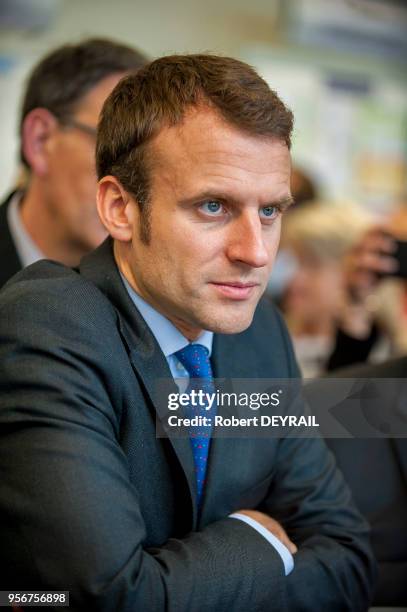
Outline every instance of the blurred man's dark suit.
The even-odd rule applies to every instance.
[[[369,521],[372,530],[371,537],[373,550],[379,563],[379,578],[374,600],[375,605],[400,606],[407,606],[407,438],[347,438],[327,439],[328,445],[335,455],[339,466],[351,488],[355,502],[360,510]],[[331,373],[329,376],[359,379],[407,379],[407,357],[401,357],[381,364],[352,366]],[[402,401],[404,405],[404,418],[406,403],[397,391],[398,385],[383,385],[385,394],[390,389],[394,389],[394,393],[390,393],[385,397],[382,415],[390,415]],[[306,393],[310,397],[319,391],[319,382],[311,384]],[[407,385],[403,382],[403,397],[407,389]]]
[[[11,235],[7,219],[7,213],[11,200],[15,194],[14,191],[0,206],[0,284],[0,288],[17,272],[23,267],[18,255],[13,239]]]
[[[352,504],[349,492],[324,444],[319,439],[212,439],[203,507],[198,513],[191,443],[186,438],[157,439],[155,422],[161,411],[154,401],[157,378],[171,376],[166,359],[123,286],[108,241],[82,261],[79,274],[55,263],[40,262],[20,273],[0,295],[0,359],[4,365],[0,379],[0,488],[0,589],[70,589],[71,609],[190,612],[305,611],[354,612],[367,609],[375,571],[370,552],[366,526]],[[283,378],[299,376],[289,339],[277,311],[259,304],[252,326],[244,333],[227,336],[215,335],[212,359],[215,376],[238,378]],[[298,548],[293,572],[287,577],[279,554],[257,531],[228,514],[243,508],[259,509],[281,522]]]

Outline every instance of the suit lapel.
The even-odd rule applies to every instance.
[[[168,417],[168,412],[163,402],[158,401],[157,394],[157,385],[160,379],[168,379],[172,378],[166,359],[157,345],[156,349],[152,354],[146,353],[140,345],[130,351],[130,359],[134,370],[137,377],[142,384],[153,405],[161,426],[165,432],[175,452],[187,480],[191,498],[191,503],[193,511],[193,524],[196,525],[197,517],[197,488],[195,474],[194,463],[190,441],[188,438],[175,436],[170,432],[166,426],[166,417]],[[177,393],[178,389],[174,382],[171,391]]]
[[[214,438],[211,442],[202,508],[199,524],[204,525],[216,518],[213,514],[215,507],[220,513],[229,511],[227,507],[228,493],[225,483],[229,482],[232,474],[236,473],[236,466],[241,465],[245,460],[245,451],[248,447],[247,441],[237,438]],[[215,377],[222,387],[221,391],[233,392],[233,379],[252,378],[259,378],[262,374],[255,369],[258,361],[254,348],[254,343],[249,341],[245,334],[215,335],[212,356],[211,360]]]
[[[193,526],[197,524],[197,507],[196,503],[197,495],[193,456],[189,439],[173,436],[165,427],[167,412],[164,402],[158,402],[157,391],[160,379],[173,379],[164,355],[150,330],[129,296],[120,276],[113,256],[112,241],[108,238],[98,249],[83,259],[80,268],[81,275],[97,285],[100,290],[105,294],[118,312],[119,326],[123,340],[127,348],[130,360],[135,374],[150,401],[163,428],[165,429],[188,483],[193,511]],[[172,391],[179,392],[174,382]]]

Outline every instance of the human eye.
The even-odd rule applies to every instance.
[[[215,200],[208,200],[204,202],[198,207],[204,213],[211,216],[219,216],[224,213],[223,205],[219,202]]]
[[[278,215],[280,211],[278,207],[269,205],[269,206],[262,207],[259,212],[260,218],[263,220],[274,220]]]

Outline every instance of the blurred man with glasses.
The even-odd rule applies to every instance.
[[[117,83],[124,75],[138,70],[146,61],[145,57],[135,49],[106,39],[90,39],[79,44],[62,46],[54,50],[40,61],[30,74],[22,104],[20,126],[21,160],[27,174],[26,189],[12,193],[0,209],[0,287],[20,269],[42,258],[49,258],[71,266],[77,265],[82,256],[100,244],[107,234],[99,219],[96,208],[96,177],[94,155],[97,121],[103,102]]]

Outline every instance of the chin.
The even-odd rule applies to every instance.
[[[206,322],[201,328],[217,333],[226,334],[236,334],[244,331],[251,325],[254,314],[254,310],[249,313],[238,313],[228,316],[219,316]]]

